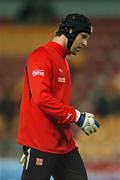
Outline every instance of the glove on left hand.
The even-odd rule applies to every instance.
[[[81,129],[87,134],[85,135],[89,135],[95,132],[96,132],[100,125],[99,124],[95,119],[93,114],[85,112],[79,112],[79,117],[76,122],[76,123],[80,128],[81,126]],[[78,113],[78,112],[79,111],[75,112]]]

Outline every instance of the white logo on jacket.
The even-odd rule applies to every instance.
[[[63,83],[65,83],[66,82],[65,77],[58,77],[58,82]]]
[[[63,70],[60,68],[59,67],[59,73],[60,71],[63,75]]]
[[[69,113],[67,115],[67,119],[69,119],[72,115],[73,114]]]
[[[32,75],[33,77],[38,76],[44,76],[44,70],[36,69],[32,71]]]

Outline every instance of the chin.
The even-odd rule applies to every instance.
[[[77,51],[71,51],[72,56],[73,55],[76,55],[77,53]]]
[[[71,52],[72,55],[76,55],[78,53],[76,52]]]

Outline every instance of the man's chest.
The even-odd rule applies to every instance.
[[[60,60],[54,63],[53,64],[53,73],[52,71],[53,75],[52,73],[53,79],[54,84],[59,87],[60,86],[64,86],[68,84],[69,82],[70,84],[70,75],[69,68],[68,64],[66,60],[62,60],[60,61]]]

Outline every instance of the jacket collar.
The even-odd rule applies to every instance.
[[[49,41],[47,44],[47,46],[49,46],[55,49],[61,56],[65,57],[65,56],[70,54],[70,51],[68,50],[63,46],[57,43],[58,42]]]

